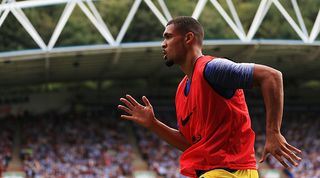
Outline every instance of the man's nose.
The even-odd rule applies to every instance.
[[[166,48],[166,44],[165,39],[163,42],[162,40],[161,46],[163,49]]]

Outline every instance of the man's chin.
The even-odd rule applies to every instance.
[[[173,66],[174,64],[173,60],[167,59],[166,58],[165,64],[169,67]]]

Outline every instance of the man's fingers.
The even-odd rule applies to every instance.
[[[132,111],[126,107],[121,105],[118,105],[118,108],[124,111],[129,114],[132,114]]]
[[[265,150],[264,148],[261,159],[260,158],[259,163],[261,163],[265,161],[266,155],[267,154]]]
[[[134,121],[135,119],[135,117],[133,116],[123,115],[119,116],[123,119]]]
[[[296,166],[298,166],[298,163],[294,161],[291,157],[292,156],[290,156],[284,151],[283,150],[281,154],[293,165]]]
[[[287,149],[289,148],[284,148],[284,150],[282,150],[292,158],[299,161],[302,159],[299,157],[294,153],[289,149],[291,148]]]
[[[280,155],[272,155],[286,168],[288,168],[289,167],[287,163],[284,161]]]
[[[143,96],[142,99],[145,105],[151,107],[151,105],[149,101],[146,96]]]
[[[129,109],[133,110],[134,106],[126,99],[124,98],[120,98],[120,101],[124,103]]]
[[[295,151],[297,153],[301,154],[302,152],[302,151],[287,143],[286,146],[291,150]],[[300,159],[301,161],[301,158]]]
[[[131,102],[133,106],[137,106],[140,105],[132,96],[127,94],[126,96],[127,100],[128,98],[130,102]]]

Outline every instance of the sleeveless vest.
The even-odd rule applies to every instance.
[[[228,100],[216,93],[204,76],[204,69],[207,63],[215,58],[211,56],[202,56],[196,62],[194,68],[189,94],[186,96],[184,92],[187,80],[187,75],[183,78],[178,87],[175,100],[177,117],[179,130],[191,145],[188,149],[184,151],[180,158],[180,165],[181,173],[187,176],[196,177],[195,170],[210,170],[216,168],[243,169],[256,169],[256,163],[254,151],[254,145],[255,135],[251,127],[251,122],[243,91],[242,89],[237,89],[233,97]]]

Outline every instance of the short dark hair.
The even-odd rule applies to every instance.
[[[192,17],[188,16],[179,16],[169,21],[166,26],[173,24],[178,32],[179,32],[183,35],[187,34],[188,32],[192,32],[194,33],[199,44],[200,45],[202,46],[202,44],[204,36],[204,31],[202,26],[197,20]]]

